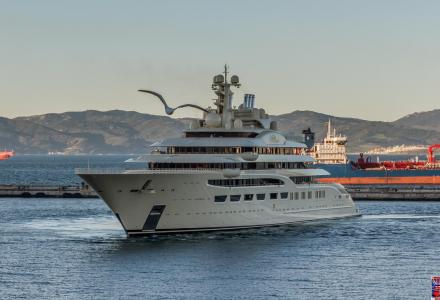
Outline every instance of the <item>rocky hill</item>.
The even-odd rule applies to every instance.
[[[402,126],[417,128],[431,130],[440,131],[440,109],[436,109],[438,110],[434,110],[426,112],[419,112],[408,115],[395,121],[394,124]]]
[[[182,130],[187,127],[190,119],[174,119],[169,117],[138,113],[139,112],[114,110],[103,112],[90,110],[81,112],[56,113],[10,119],[0,117],[0,148],[12,148],[19,153],[43,153],[54,152],[77,153],[145,153],[148,146],[154,141],[166,138],[179,136]],[[291,138],[302,140],[301,131],[309,127],[316,132],[318,141],[324,137],[326,130],[326,123],[330,117],[337,131],[347,135],[349,140],[348,151],[364,151],[374,147],[407,144],[428,144],[440,142],[440,120],[439,116],[440,110],[430,112],[413,114],[392,122],[380,122],[349,118],[336,117],[310,111],[296,111],[289,113],[272,117],[279,122],[279,129]]]

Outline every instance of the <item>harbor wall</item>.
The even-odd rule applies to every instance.
[[[343,185],[398,185],[402,184],[415,186],[416,185],[440,185],[440,176],[404,176],[400,177],[386,176],[381,177],[338,177],[328,178],[330,177],[316,179],[318,182],[327,183],[339,183]]]
[[[430,185],[421,186],[409,185],[405,186],[379,185],[345,185],[346,188],[354,200],[409,200],[413,201],[422,200],[431,200],[440,201],[440,186]],[[98,195],[88,185],[70,186],[50,186],[10,185],[0,185],[0,197],[35,198],[98,198]]]
[[[0,197],[9,197],[32,198],[98,198],[96,192],[87,185],[75,186],[65,186],[31,185],[0,185]]]

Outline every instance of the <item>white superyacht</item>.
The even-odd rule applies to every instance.
[[[232,87],[240,87],[239,78],[235,75],[228,80],[228,72],[226,66],[224,73],[214,77],[212,88],[217,96],[214,103],[216,107],[203,108],[189,103],[175,108],[169,107],[161,95],[153,91],[139,90],[157,96],[163,104],[168,115],[172,114],[177,108],[190,107],[203,111],[203,119],[193,120],[181,138],[174,138],[154,143],[150,154],[144,155],[131,161],[144,163],[146,169],[136,170],[125,170],[79,169],[75,172],[92,187],[115,214],[128,236],[199,231],[226,230],[282,225],[312,220],[348,217],[360,215],[352,199],[340,184],[319,184],[314,181],[315,176],[328,175],[325,170],[308,168],[314,159],[305,154],[305,144],[287,140],[277,129],[277,123],[269,118],[264,109],[254,107],[255,95],[246,94],[243,103],[236,108],[232,106]]]

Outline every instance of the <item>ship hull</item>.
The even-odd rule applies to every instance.
[[[376,169],[357,169],[350,164],[317,164],[313,167],[328,171],[330,175],[320,177],[317,181],[324,183],[333,182],[345,185],[440,185],[440,169]]]
[[[330,184],[295,184],[287,177],[280,175],[270,174],[270,178],[279,178],[286,183],[282,186],[268,186],[224,187],[208,185],[208,179],[218,179],[221,173],[197,174],[157,174],[146,172],[137,174],[77,174],[83,179],[95,190],[114,213],[129,236],[186,232],[232,230],[289,224],[313,220],[350,217],[360,215],[351,198],[340,185]],[[228,196],[224,202],[215,202],[215,196]],[[233,203],[231,195],[240,195],[240,200]],[[257,194],[265,194],[264,200],[257,200]],[[277,193],[277,199],[270,199],[270,193]],[[318,197],[319,191],[325,191],[325,197]],[[252,175],[242,175],[238,178],[252,178]],[[245,195],[253,195],[251,200],[245,200]],[[282,198],[281,193],[286,193],[288,197]],[[306,198],[301,198],[303,191]],[[299,194],[295,201],[295,193]]]

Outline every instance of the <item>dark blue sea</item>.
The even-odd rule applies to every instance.
[[[2,198],[0,202],[0,299],[430,299],[431,275],[440,275],[440,202],[356,202],[364,216],[349,219],[313,222],[300,225],[223,233],[206,233],[130,239],[126,238],[117,220],[100,199],[14,199]],[[0,183],[16,183],[20,179],[24,183],[79,183],[73,174],[73,168],[87,165],[98,166],[120,167],[127,156],[66,157],[60,156],[18,156],[5,163],[0,162]]]

